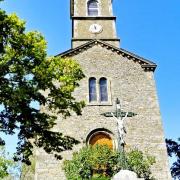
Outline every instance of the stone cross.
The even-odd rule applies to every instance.
[[[103,114],[104,116],[109,117],[113,117],[117,123],[117,127],[119,136],[119,147],[120,149],[124,149],[125,142],[124,138],[126,133],[126,130],[124,126],[124,120],[128,117],[132,117],[136,115],[138,115],[132,112],[124,112],[122,111],[122,107],[120,106],[122,106],[119,99],[117,99],[116,102],[116,112],[108,112]]]

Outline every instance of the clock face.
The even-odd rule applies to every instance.
[[[101,25],[97,24],[92,24],[89,29],[90,32],[93,33],[101,33],[103,29]]]

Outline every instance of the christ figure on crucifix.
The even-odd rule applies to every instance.
[[[124,138],[126,133],[126,130],[124,126],[124,120],[128,117],[132,117],[137,115],[136,113],[130,112],[126,112],[122,111],[121,107],[121,103],[119,99],[117,97],[116,102],[116,111],[114,112],[108,112],[101,114],[104,115],[106,117],[113,117],[117,123],[117,127],[119,136],[118,139],[119,143],[117,144],[119,144],[119,148],[122,149],[122,148],[124,149],[125,142]]]
[[[125,117],[121,118],[122,117],[115,117],[113,113],[111,113],[115,120],[116,120],[118,128],[119,136],[121,145],[124,146],[125,142],[124,139],[125,133],[126,135],[126,130],[124,126],[124,121],[127,117],[128,116],[128,112],[127,111]]]
[[[115,114],[111,112],[111,114],[115,120],[116,120],[119,134],[120,144],[120,145],[124,147],[125,141],[124,142],[124,137],[126,133],[126,130],[124,126],[124,121],[127,117],[128,116],[128,112],[126,112],[124,117],[122,117],[121,112],[121,105],[119,100],[117,99],[116,107],[116,111],[119,112],[120,112],[118,117],[118,114],[117,117],[114,115]]]

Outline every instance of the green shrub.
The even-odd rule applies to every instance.
[[[143,178],[147,180],[155,179],[151,176],[151,168],[150,170],[151,166],[155,163],[155,158],[151,156],[146,156],[148,155],[144,156],[142,152],[142,151],[137,150],[133,150],[130,152],[126,154],[129,167],[129,170],[134,171],[137,175],[139,178]]]
[[[93,180],[112,180],[110,178],[105,176],[99,175],[95,175],[90,179]]]
[[[118,153],[109,149],[107,146],[100,146],[98,145],[93,147],[91,146],[85,147],[80,150],[80,152],[76,153],[73,154],[73,159],[70,161],[65,161],[64,164],[64,169],[68,180],[82,180],[91,179],[93,175],[103,175],[109,177],[111,177],[116,170],[120,168],[118,166],[117,168],[118,162]]]
[[[127,153],[122,152],[114,151],[108,148],[108,146],[103,146],[98,145],[94,146],[90,146],[82,148],[79,152],[74,153],[73,156],[72,160],[68,160],[64,161],[64,168],[66,176],[68,180],[110,180],[111,177],[122,169],[125,169],[134,171],[138,176],[139,177],[145,178],[146,180],[150,180],[151,178],[151,173],[150,169],[151,165],[155,162],[154,158],[149,156],[144,156],[142,152],[137,150],[132,150],[131,152]]]

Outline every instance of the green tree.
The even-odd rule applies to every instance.
[[[179,141],[180,143],[180,137],[178,140],[179,142],[174,141],[171,139],[166,139],[166,142],[168,154],[170,157],[175,156],[176,160],[172,165],[171,169],[171,173],[174,179],[180,179],[180,145]]]
[[[47,57],[46,48],[46,42],[43,36],[38,32],[25,32],[25,22],[19,19],[15,14],[7,15],[6,12],[0,9],[0,110],[0,131],[11,136],[18,130],[18,145],[16,154],[14,159],[30,164],[29,158],[33,153],[33,146],[42,147],[48,153],[53,153],[57,158],[61,158],[59,152],[66,150],[71,149],[74,144],[78,143],[78,141],[68,136],[63,136],[63,134],[59,132],[55,132],[51,130],[56,124],[56,114],[61,114],[64,118],[71,115],[72,111],[76,112],[77,116],[81,114],[81,108],[84,107],[84,102],[77,102],[72,93],[79,85],[78,83],[84,76],[80,67],[73,59],[63,59],[59,57]],[[42,106],[46,107],[46,111],[39,111]],[[51,110],[51,114],[47,113]],[[1,143],[4,143],[1,138]]]
[[[0,146],[0,179],[2,179],[9,176],[9,174],[8,169],[12,168],[15,164],[13,162],[10,158],[7,158],[7,155],[5,151],[5,147],[4,146]]]

